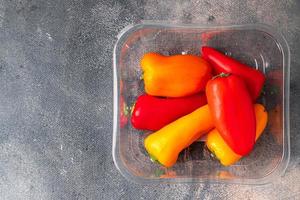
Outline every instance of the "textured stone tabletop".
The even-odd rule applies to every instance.
[[[300,199],[300,105],[300,2],[296,0],[269,0],[241,1],[237,0],[211,1],[195,0],[176,2],[169,0],[147,1],[51,0],[0,0],[0,199],[10,200],[25,199],[160,199]],[[284,177],[279,178],[270,184],[261,186],[250,186],[211,184],[178,184],[143,186],[126,181],[115,167],[112,158],[112,86],[112,53],[118,32],[127,25],[141,20],[168,20],[176,22],[182,22],[206,24],[224,24],[265,23],[273,26],[284,34],[290,46],[291,52],[291,161]]]

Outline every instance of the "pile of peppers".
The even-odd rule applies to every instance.
[[[252,151],[256,141],[264,131],[268,120],[268,114],[263,105],[255,103],[261,92],[266,78],[263,73],[232,58],[210,47],[204,46],[201,50],[201,56],[191,55],[178,55],[166,56],[156,53],[146,53],[141,59],[141,65],[145,89],[145,94],[138,97],[132,111],[131,124],[136,129],[153,131],[144,139],[144,146],[152,160],[156,160],[165,167],[172,167],[176,162],[180,152],[206,134],[206,146],[224,166],[232,165]]]

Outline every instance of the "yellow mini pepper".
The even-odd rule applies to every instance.
[[[237,154],[228,146],[219,133],[217,129],[213,129],[208,133],[206,143],[208,149],[218,158],[222,165],[227,166],[231,165],[238,161],[242,156]],[[268,118],[268,114],[264,107],[260,104],[255,104],[254,109],[255,109],[256,123],[256,136],[255,140],[257,140],[260,136],[265,128],[267,124]]]
[[[175,164],[179,154],[182,150],[186,148],[195,141],[214,127],[213,121],[211,117],[208,105],[206,105],[199,108],[193,112],[167,125],[158,131],[150,135],[145,139],[144,144],[145,147],[150,156],[161,164],[167,167],[170,167]]]

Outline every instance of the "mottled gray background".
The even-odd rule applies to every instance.
[[[300,90],[300,2],[296,0],[269,0],[241,1],[237,0],[211,1],[192,0],[174,2],[170,0],[146,1],[55,0],[0,0],[0,199],[140,199],[300,199],[300,116],[299,98]],[[264,23],[274,26],[285,35],[291,48],[291,162],[284,177],[279,178],[269,185],[260,186],[219,185],[199,184],[191,186],[187,184],[175,185],[160,185],[144,186],[131,183],[124,179],[114,166],[111,153],[112,129],[112,53],[118,32],[127,25],[144,19],[149,20],[170,20],[176,22],[191,22],[205,24],[219,24]]]

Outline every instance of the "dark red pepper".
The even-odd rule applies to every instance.
[[[209,108],[215,125],[220,134],[224,140],[231,148],[234,152],[238,154],[243,156],[248,154],[253,148],[255,142],[256,130],[256,120],[255,116],[254,107],[250,95],[244,82],[239,76],[226,74],[222,73],[208,82],[206,88],[206,94]]]
[[[263,73],[240,62],[221,53],[213,48],[205,46],[203,47],[202,48],[202,57],[210,62],[213,67],[215,72],[218,74],[223,72],[224,73],[229,73],[237,75],[243,78],[251,95],[253,101],[255,101],[259,96],[263,87],[265,81],[265,77]]]
[[[156,97],[149,95],[144,94],[138,97],[133,110],[131,120],[132,125],[137,129],[148,130],[154,130],[152,131],[158,130],[170,123],[181,117],[190,113],[196,109],[207,103],[205,94],[199,94],[186,97],[174,98],[164,98]]]

